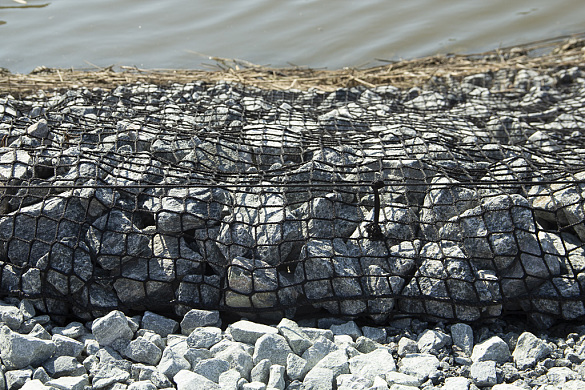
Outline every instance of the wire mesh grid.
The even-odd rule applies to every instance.
[[[136,83],[110,90],[80,88],[51,94],[41,92],[23,99],[6,96],[0,100],[0,284],[3,294],[30,298],[37,308],[54,315],[94,318],[114,308],[130,311],[148,309],[182,315],[191,308],[208,308],[261,318],[328,315],[368,319],[380,324],[403,314],[441,320],[476,321],[522,312],[537,321],[584,319],[585,311],[585,95],[581,69],[572,68],[545,75],[532,71],[501,71],[470,76],[461,81],[433,78],[425,88],[343,88],[335,91],[265,90],[229,82],[196,82],[163,86]]]

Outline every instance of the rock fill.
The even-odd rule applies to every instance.
[[[585,316],[585,191],[583,74],[575,68],[569,81],[561,70],[532,75],[525,83],[515,83],[515,72],[478,75],[458,81],[437,79],[423,88],[342,88],[331,92],[261,90],[228,82],[122,86],[110,91],[84,88],[17,98],[8,95],[0,100],[0,263],[2,292],[29,298],[36,309],[54,316],[73,315],[86,320],[104,316],[113,309],[171,312],[181,316],[193,308],[236,312],[251,318],[294,317],[297,312],[368,318],[381,324],[402,313],[437,319],[471,321],[522,312],[544,326],[557,319],[577,319]],[[142,338],[135,344],[155,342]]]

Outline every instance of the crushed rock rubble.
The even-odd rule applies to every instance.
[[[338,318],[305,319],[298,322],[285,318],[275,325],[267,325],[243,319],[223,325],[218,311],[191,309],[180,322],[152,312],[130,317],[116,310],[87,323],[72,322],[60,327],[45,316],[22,310],[29,305],[12,298],[2,303],[2,318],[0,324],[0,390],[37,390],[48,389],[71,390],[99,389],[110,390],[202,389],[217,390],[334,390],[477,390],[482,389],[503,390],[585,390],[585,324],[561,327],[558,332],[532,333],[523,324],[498,320],[482,325],[429,323],[407,318],[396,320],[383,327],[359,326],[353,321],[345,322]]]

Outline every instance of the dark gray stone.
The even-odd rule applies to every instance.
[[[212,311],[206,310],[192,309],[184,315],[183,319],[180,324],[181,328],[182,334],[188,335],[194,330],[198,327],[206,326],[219,327],[221,324],[221,320],[219,315],[219,311]]]
[[[164,338],[168,336],[169,334],[174,333],[178,330],[179,326],[178,322],[174,320],[146,310],[142,318],[141,324],[141,328],[144,329],[149,330],[159,335]]]

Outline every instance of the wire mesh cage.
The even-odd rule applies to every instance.
[[[261,89],[230,82],[197,82],[160,86],[136,83],[111,90],[79,88],[57,93],[40,93],[22,98],[7,96],[0,100],[0,283],[3,294],[30,298],[39,309],[55,315],[95,318],[114,308],[130,311],[148,309],[183,314],[191,308],[210,308],[264,318],[324,314],[384,322],[403,314],[443,320],[476,321],[520,312],[537,321],[584,319],[585,311],[585,82],[579,67],[543,74],[532,71],[500,71],[469,76],[462,80],[434,77],[425,88],[400,89],[393,86],[341,88],[333,92]]]

